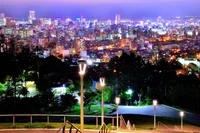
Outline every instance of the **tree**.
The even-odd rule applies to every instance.
[[[66,95],[61,95],[60,98],[61,99],[60,102],[60,106],[63,111],[64,109],[64,113],[65,112],[77,104],[78,101],[74,95],[68,94],[64,94]]]

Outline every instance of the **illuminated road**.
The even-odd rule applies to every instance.
[[[152,106],[139,106],[141,107],[137,106],[119,106],[119,113],[120,115],[127,114],[135,114],[144,115],[153,116],[154,114],[154,107]],[[180,114],[180,112],[181,111],[175,108],[164,105],[157,105],[156,110],[156,116],[169,117],[176,118],[180,118],[179,112]],[[187,112],[185,112],[184,119],[185,120],[189,121],[195,124],[200,125],[200,115],[198,114],[194,114]],[[116,112],[115,112],[111,114],[116,114]]]

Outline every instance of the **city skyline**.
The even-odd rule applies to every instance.
[[[6,16],[27,19],[28,14],[29,10],[36,10],[36,17],[40,17],[65,18],[67,17],[74,18],[80,17],[81,13],[85,18],[94,18],[107,19],[109,18],[114,19],[115,14],[121,14],[122,18],[129,18],[133,19],[142,18],[150,18],[160,16],[167,18],[167,17],[186,16],[200,16],[200,10],[198,7],[200,1],[196,0],[190,0],[192,1],[184,0],[175,0],[177,1],[169,0],[163,0],[158,2],[155,0],[145,0],[141,1],[137,0],[134,1],[130,0],[120,0],[116,1],[112,0],[107,1],[103,0],[102,1],[98,0],[94,2],[90,0],[83,0],[85,1],[77,0],[67,0],[49,1],[45,0],[41,1],[37,0],[31,0],[27,1],[23,0],[8,0],[3,2],[0,6],[0,13],[2,12],[6,14]]]

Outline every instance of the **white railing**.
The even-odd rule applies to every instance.
[[[65,133],[65,129],[67,124],[71,125],[70,126],[69,131],[69,133],[72,133],[72,130],[75,130],[76,132],[77,133],[82,133],[77,127],[68,121],[67,121],[62,125],[61,129],[60,127],[59,130],[55,133],[60,133],[61,130],[63,132],[61,133]]]
[[[98,132],[99,133],[110,133],[110,130],[105,123],[103,123],[100,128]]]
[[[75,115],[59,114],[0,114],[0,117],[12,117],[12,123],[14,128],[16,125],[16,117],[29,117],[29,121],[31,125],[33,122],[33,117],[46,117],[46,121],[48,125],[50,122],[54,122],[49,120],[51,119],[49,118],[54,117],[63,117],[63,121],[64,123],[66,122],[66,118],[69,117],[74,117],[78,118],[81,116],[79,115]],[[101,117],[101,116],[88,115],[84,115],[84,117],[89,118],[96,118],[96,127],[100,126],[99,125],[98,123]],[[114,121],[116,118],[116,116],[104,116],[105,120],[106,118],[111,119],[112,119],[112,125],[114,128]]]
[[[127,129],[127,125],[122,115],[120,117],[120,129]]]
[[[174,131],[181,131],[181,130],[176,124],[174,127]]]
[[[166,129],[164,130],[170,131],[171,129],[167,126],[161,122],[158,122],[158,128],[164,127]]]

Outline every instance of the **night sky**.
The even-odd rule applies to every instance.
[[[180,16],[200,16],[200,8],[197,6],[200,5],[200,0],[1,0],[0,8],[0,12],[4,12],[8,16],[27,19],[29,9],[30,10],[36,10],[36,17],[40,17],[65,18],[67,17],[74,18],[80,17],[81,13],[85,18],[114,19],[115,14],[121,14],[121,18],[129,18],[133,19],[142,18],[151,18],[159,16],[166,18]]]

